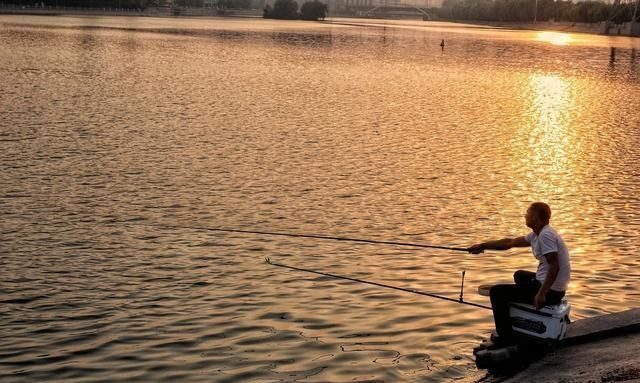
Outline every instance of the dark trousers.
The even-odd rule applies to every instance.
[[[535,273],[523,270],[519,270],[514,273],[514,278],[515,284],[505,284],[493,286],[490,290],[490,296],[495,324],[496,330],[500,338],[506,340],[510,340],[513,336],[509,313],[509,302],[517,302],[529,304],[533,304],[533,300],[538,291],[541,286],[540,282],[536,280]],[[546,296],[546,301],[545,305],[554,305],[559,303],[566,293],[559,291],[549,290]]]

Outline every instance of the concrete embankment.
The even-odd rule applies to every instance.
[[[563,346],[545,356],[514,376],[502,381],[512,383],[526,383],[563,382],[567,383],[588,382],[640,382],[640,308],[627,311],[579,320],[570,325],[565,342]]]
[[[511,377],[494,380],[507,383],[531,383],[560,382],[567,383],[590,382],[633,382],[640,383],[640,309],[633,309],[627,311],[579,320],[570,325],[565,344],[536,361],[532,363],[524,370]],[[495,381],[486,378],[480,381]]]
[[[528,368],[512,377],[500,381],[508,383],[533,383],[560,382],[567,383],[590,382],[640,382],[640,332],[601,340],[586,344],[563,348],[549,354],[540,360],[531,364]]]

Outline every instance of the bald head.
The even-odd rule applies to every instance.
[[[543,202],[535,202],[530,205],[525,216],[526,224],[529,227],[535,230],[540,229],[549,223],[551,216],[551,209],[549,205]]]

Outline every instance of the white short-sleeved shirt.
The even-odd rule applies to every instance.
[[[538,236],[534,231],[525,236],[526,241],[530,243],[533,255],[539,262],[536,274],[536,279],[542,283],[544,283],[549,267],[546,257],[544,255],[554,252],[558,253],[559,272],[554,282],[551,287],[552,290],[559,291],[566,291],[569,284],[571,268],[570,265],[570,258],[568,250],[563,240],[560,236],[550,225],[545,225]]]

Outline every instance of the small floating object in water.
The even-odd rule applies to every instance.
[[[445,41],[443,38],[440,44],[441,48],[443,49],[445,46]]]

